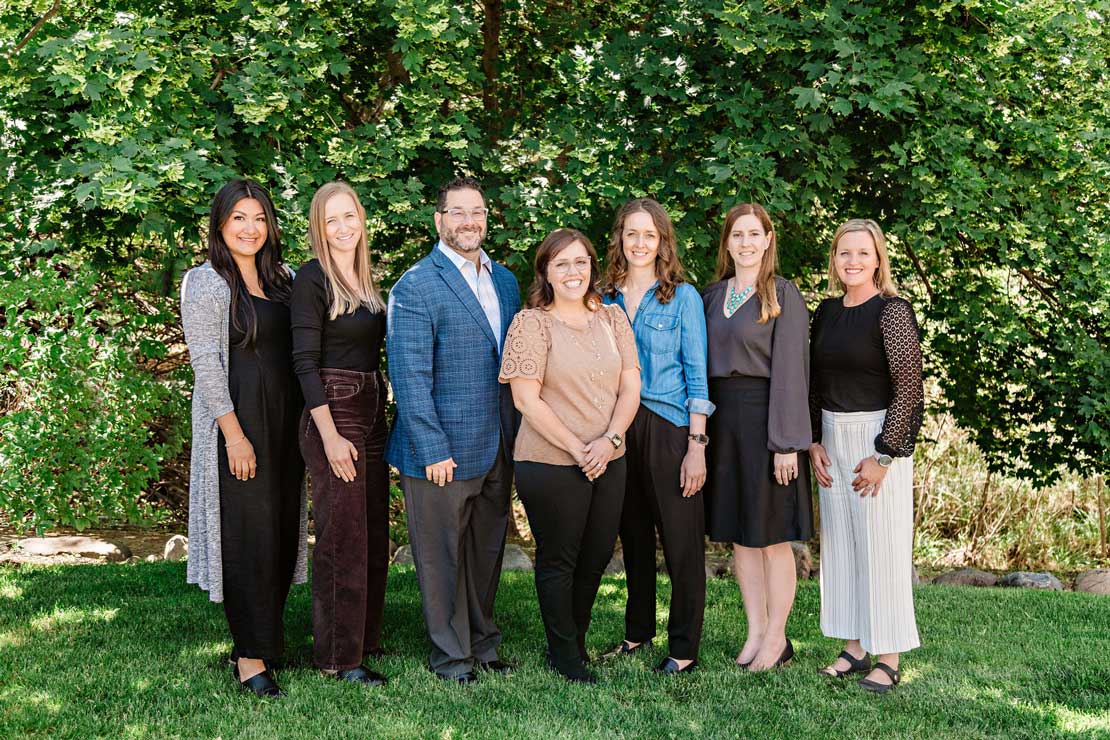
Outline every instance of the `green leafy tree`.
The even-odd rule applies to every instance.
[[[335,177],[354,183],[368,209],[375,251],[386,286],[430,247],[432,203],[439,184],[460,171],[482,178],[494,209],[489,247],[528,283],[531,252],[548,230],[565,224],[583,228],[603,247],[614,209],[631,196],[659,197],[676,219],[689,272],[700,285],[710,281],[722,213],[737,200],[757,200],[770,207],[779,228],[783,273],[819,294],[830,233],[848,217],[875,217],[891,236],[895,273],[923,319],[930,372],[939,379],[948,408],[997,469],[1047,484],[1063,469],[1110,472],[1108,360],[1107,120],[1105,3],[1085,6],[1060,0],[876,3],[733,0],[578,4],[492,0],[462,5],[436,0],[287,0],[283,2],[105,0],[101,3],[10,0],[0,9],[0,238],[7,311],[0,457],[37,461],[17,448],[30,418],[48,419],[44,404],[80,375],[94,388],[107,388],[108,365],[78,364],[65,382],[14,350],[29,342],[44,357],[73,307],[111,292],[113,308],[91,303],[86,312],[113,327],[105,336],[145,387],[179,390],[170,361],[152,363],[143,341],[166,344],[168,360],[182,356],[172,308],[180,272],[200,260],[201,228],[210,197],[225,179],[242,174],[268,182],[276,197],[293,264],[305,256],[305,213],[314,188]],[[82,522],[56,503],[95,484],[54,477],[4,488],[0,506],[27,525]],[[151,391],[123,407],[184,434],[183,409]],[[33,275],[59,274],[56,308],[40,317],[20,299]],[[154,435],[103,436],[120,457],[134,446],[160,456]],[[111,495],[132,500],[158,480],[157,460]],[[112,416],[123,402],[108,394],[87,411]]]

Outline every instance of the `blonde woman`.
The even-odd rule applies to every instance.
[[[316,545],[313,555],[313,598],[314,664],[324,672],[342,680],[370,685],[383,685],[387,679],[362,665],[365,657],[379,655],[388,559],[388,477],[384,454],[387,431],[385,412],[386,391],[379,367],[386,326],[385,307],[373,279],[365,225],[366,214],[353,188],[335,181],[319,188],[310,205],[309,239],[316,258],[303,265],[294,282],[291,306],[294,366],[307,403],[301,421],[300,445],[312,480]]]
[[[821,526],[821,628],[826,636],[846,640],[843,652],[823,673],[835,677],[867,673],[858,683],[863,689],[884,694],[900,681],[899,654],[920,645],[915,619],[912,589],[912,453],[923,416],[922,362],[917,323],[911,304],[898,296],[891,277],[884,233],[874,221],[853,218],[836,231],[829,254],[829,288],[843,295],[822,301],[813,320],[811,409],[814,433],[810,456],[820,488]],[[868,654],[879,657],[873,667]]]
[[[735,663],[750,671],[761,671],[787,664],[795,654],[785,628],[795,599],[796,573],[790,542],[813,537],[812,508],[806,456],[811,437],[808,403],[808,312],[796,286],[776,274],[777,246],[775,230],[764,207],[747,203],[734,206],[727,214],[721,234],[718,259],[718,281],[703,291],[708,337],[709,399],[718,407],[709,424],[709,472],[706,488],[707,530],[712,541],[733,543],[735,575],[741,590],[748,627],[746,640]]]

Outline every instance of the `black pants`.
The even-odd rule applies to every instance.
[[[591,613],[605,568],[612,556],[618,529],[625,482],[626,463],[623,457],[610,462],[605,473],[591,483],[577,466],[563,466],[524,461],[516,462],[517,490],[524,505],[537,546],[535,572],[537,593],[552,662],[563,673],[579,671],[586,657],[585,638],[591,619]]]
[[[705,598],[704,533],[705,525],[703,498],[700,493],[683,499],[680,483],[680,468],[688,447],[688,427],[678,427],[641,406],[627,434],[628,473],[620,529],[628,592],[625,638],[633,642],[646,642],[656,634],[656,529],[660,536],[673,590],[668,621],[669,656],[680,659],[696,659],[702,633]]]
[[[316,542],[312,557],[313,627],[314,639],[313,660],[318,669],[343,670],[358,666],[366,655],[380,647],[389,556],[388,537],[389,482],[384,453],[387,431],[384,382],[379,372],[368,373],[323,367],[320,371],[331,415],[338,433],[352,443],[359,452],[355,465],[356,478],[349,483],[334,475],[315,424],[307,407],[302,415],[301,440],[303,455],[313,481],[312,495]]]

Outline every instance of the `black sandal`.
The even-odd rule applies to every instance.
[[[876,662],[873,668],[881,671],[890,677],[892,684],[883,684],[865,678],[858,681],[858,685],[865,690],[880,694],[885,694],[900,682],[900,671],[892,668],[888,665],[882,662]]]
[[[870,657],[867,653],[861,658],[857,659],[845,650],[839,654],[838,659],[843,658],[849,663],[849,669],[845,670],[838,670],[828,666],[819,670],[820,673],[831,678],[841,678],[852,674],[865,673],[869,673],[872,669]]]

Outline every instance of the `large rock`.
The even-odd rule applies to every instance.
[[[533,571],[533,563],[527,554],[519,545],[513,544],[507,544],[505,547],[502,565],[502,571]]]
[[[803,580],[808,579],[812,576],[813,570],[813,557],[807,544],[802,542],[792,542],[791,547],[795,561],[797,580]]]
[[[1079,575],[1076,580],[1074,589],[1078,592],[1082,592],[1106,595],[1110,595],[1110,570],[1105,568],[1088,571]]]
[[[406,544],[399,547],[394,554],[391,562],[395,565],[402,565],[413,566],[414,562],[410,545]]]
[[[188,552],[188,538],[182,535],[178,534],[169,538],[165,544],[163,555],[164,560],[171,561],[180,561],[187,558]]]
[[[1004,576],[998,581],[997,586],[1031,588],[1044,590],[1059,591],[1065,590],[1062,584],[1054,575],[1047,573],[1022,572],[1014,572]]]
[[[618,552],[614,554],[608,565],[606,567],[604,573],[607,575],[620,575],[625,573],[625,568],[622,554]]]
[[[988,587],[997,585],[999,579],[996,575],[973,568],[964,568],[944,573],[936,577],[932,582],[937,585]]]
[[[62,537],[26,538],[19,541],[15,544],[26,554],[46,557],[64,555],[102,559],[114,562],[121,562],[131,558],[131,551],[126,545],[95,538],[82,536],[64,536]]]

